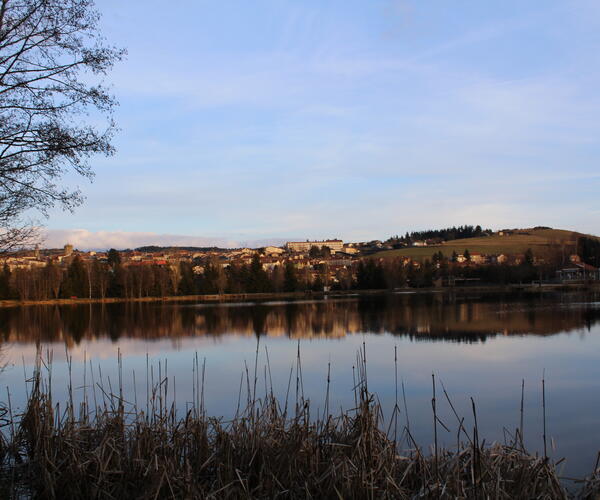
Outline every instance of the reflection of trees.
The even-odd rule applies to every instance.
[[[392,295],[339,300],[269,304],[184,305],[149,303],[120,303],[95,305],[41,306],[0,310],[0,336],[4,341],[35,342],[63,341],[68,344],[79,343],[82,339],[109,338],[115,341],[122,337],[129,338],[152,339],[231,334],[250,335],[288,336],[293,338],[338,337],[361,332],[378,334],[389,333],[417,340],[446,340],[460,342],[481,342],[494,335],[547,335],[584,328],[588,330],[600,320],[600,309],[585,302],[590,296],[540,295],[463,297],[444,294]]]

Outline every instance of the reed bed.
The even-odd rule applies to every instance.
[[[279,401],[269,389],[258,398],[256,364],[253,378],[248,367],[240,384],[240,399],[235,417],[227,421],[205,415],[202,381],[204,370],[196,358],[193,375],[197,381],[193,403],[184,416],[177,416],[174,403],[168,404],[168,378],[159,377],[150,385],[142,408],[123,399],[122,380],[114,393],[94,381],[92,393],[76,405],[71,397],[64,407],[54,401],[40,362],[31,379],[27,407],[22,415],[14,416],[9,403],[0,414],[4,432],[0,441],[0,498],[120,499],[195,498],[221,499],[282,498],[378,499],[383,498],[558,499],[573,497],[560,482],[555,465],[546,457],[526,453],[519,428],[509,443],[487,445],[479,439],[477,423],[469,433],[458,415],[457,447],[444,450],[435,442],[427,454],[415,444],[407,424],[398,430],[399,405],[386,423],[377,397],[368,390],[365,353],[358,354],[354,408],[331,415],[327,395],[324,412],[312,415],[311,403],[302,396],[301,360],[298,355],[295,379],[291,370],[286,399]],[[600,476],[597,472],[586,481],[577,496],[596,499],[600,490]],[[435,428],[445,425],[437,418],[436,382],[433,378],[432,421]],[[265,369],[265,380],[270,379],[270,370]]]

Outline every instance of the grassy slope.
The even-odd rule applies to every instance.
[[[558,244],[575,245],[575,238],[584,234],[570,231],[555,229],[524,229],[520,231],[530,234],[515,234],[508,236],[499,236],[495,234],[488,237],[484,237],[453,240],[440,245],[425,247],[410,247],[401,249],[378,252],[374,257],[390,257],[407,256],[418,260],[428,258],[439,251],[449,258],[454,251],[458,254],[462,254],[467,248],[470,253],[477,252],[484,254],[499,254],[503,253],[509,255],[522,254],[530,247],[536,256],[542,256],[548,252],[551,246]]]

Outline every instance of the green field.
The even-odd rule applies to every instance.
[[[516,234],[501,236],[496,233],[490,236],[455,240],[449,241],[439,245],[424,247],[409,247],[400,249],[377,252],[374,257],[390,258],[404,256],[419,260],[429,259],[436,253],[440,251],[447,257],[451,257],[453,252],[461,255],[467,248],[471,254],[475,252],[488,255],[501,254],[511,255],[522,254],[530,248],[536,257],[543,257],[559,246],[564,246],[565,250],[574,254],[577,236],[585,236],[596,237],[576,232],[557,229],[523,229],[516,232],[528,234]]]

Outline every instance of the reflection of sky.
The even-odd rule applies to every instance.
[[[468,429],[472,429],[470,396],[476,401],[481,436],[488,440],[503,440],[503,426],[513,430],[518,425],[521,381],[525,379],[525,434],[531,450],[542,450],[541,378],[545,370],[548,434],[557,442],[556,457],[568,456],[567,471],[572,474],[582,474],[591,471],[600,443],[600,434],[595,417],[600,410],[600,403],[596,397],[600,384],[600,367],[596,361],[600,346],[600,326],[594,323],[589,330],[582,325],[579,330],[547,336],[494,336],[484,342],[466,343],[429,341],[416,343],[411,337],[362,333],[339,338],[300,339],[300,344],[305,396],[311,399],[315,409],[323,410],[326,384],[327,366],[331,362],[331,408],[352,408],[354,400],[352,393],[352,366],[356,364],[356,353],[365,342],[367,351],[369,386],[381,399],[386,415],[390,415],[394,402],[394,347],[397,346],[399,378],[405,381],[411,429],[418,442],[427,445],[432,441],[431,395],[432,373],[444,383]],[[162,372],[168,365],[168,375],[176,387],[178,409],[184,410],[186,401],[192,401],[192,368],[195,352],[201,361],[206,358],[205,400],[209,414],[228,416],[235,410],[241,376],[245,361],[252,377],[257,339],[251,335],[231,335],[172,338],[153,340],[121,337],[116,343],[106,338],[85,338],[67,350],[73,361],[73,380],[76,387],[83,386],[83,359],[91,359],[96,379],[101,366],[105,386],[109,378],[114,390],[117,382],[117,351],[123,355],[125,394],[133,401],[133,371],[136,375],[138,401],[144,400],[146,388],[146,355],[153,366],[156,380],[160,361]],[[275,393],[283,397],[286,393],[290,369],[295,360],[298,341],[283,336],[260,338],[258,369],[258,394],[265,394],[265,347],[268,351]],[[6,344],[4,355],[8,365],[2,382],[10,388],[14,406],[23,407],[23,366],[30,374],[36,350],[32,342]],[[55,397],[64,398],[68,376],[64,345],[59,342],[43,344],[54,352],[53,387]],[[456,441],[456,423],[438,385],[438,406],[440,417],[453,431],[449,434],[440,429],[440,441],[452,447]],[[293,381],[291,393],[293,399],[295,385]]]

